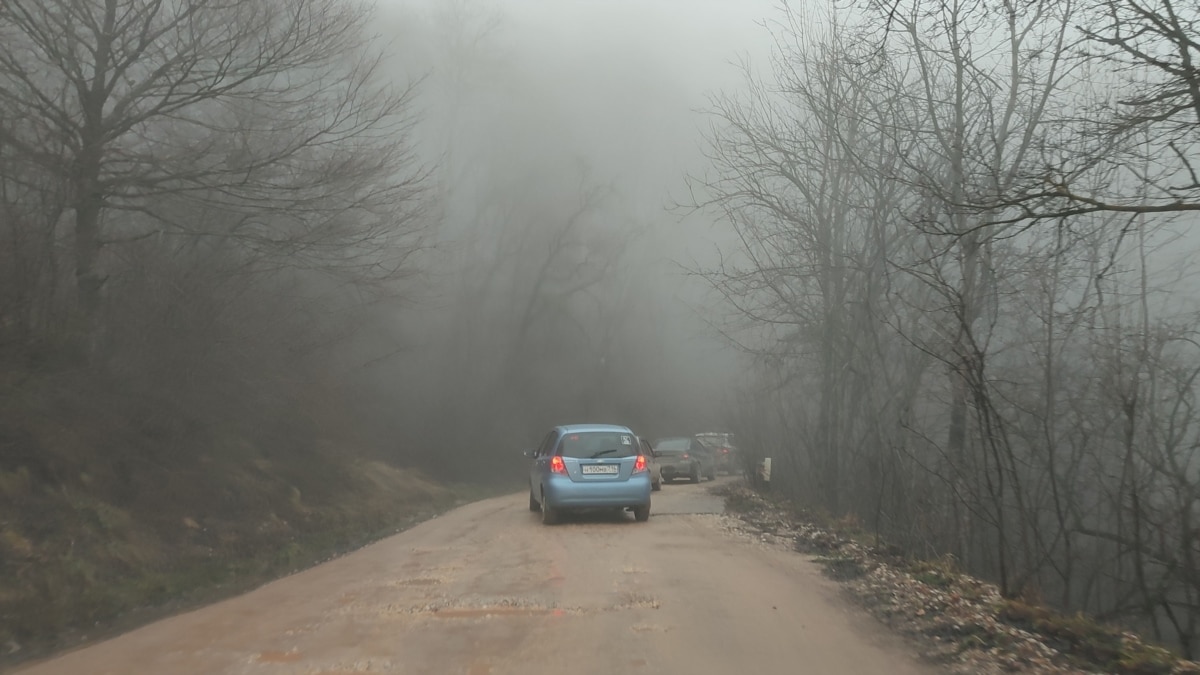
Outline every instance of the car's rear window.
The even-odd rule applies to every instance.
[[[687,438],[672,438],[670,439],[661,439],[655,443],[655,450],[661,454],[679,454],[691,450],[691,439]]]
[[[563,437],[559,449],[559,454],[564,457],[587,459],[588,458],[619,458],[636,456],[639,452],[635,439],[631,434],[618,432],[598,432],[590,432],[570,433]]]

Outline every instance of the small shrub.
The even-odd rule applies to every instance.
[[[839,518],[834,519],[832,523],[833,529],[844,533],[850,536],[859,535],[863,533],[863,529],[861,521],[856,514],[849,513]]]
[[[1132,675],[1166,675],[1173,672],[1179,658],[1164,648],[1148,645],[1140,644],[1121,654],[1118,663],[1120,671]]]
[[[863,561],[855,557],[843,556],[818,557],[814,560],[823,565],[826,574],[838,580],[851,580],[864,576],[869,570]]]
[[[928,560],[913,560],[908,565],[908,571],[919,581],[930,586],[944,589],[952,587],[960,575],[956,559],[949,554],[940,558]]]
[[[945,589],[953,585],[952,580],[936,572],[918,572],[913,575],[916,580],[928,586]]]
[[[735,490],[726,494],[725,499],[725,505],[727,510],[734,513],[741,513],[750,511],[757,507],[757,500],[749,491]]]
[[[1102,668],[1106,671],[1128,675],[1166,675],[1172,672],[1179,659],[1166,649],[1137,642],[1126,641],[1120,632],[1080,613],[1068,615],[1058,613],[1038,604],[1019,599],[1008,599],[1001,602],[996,615],[1006,622],[1045,636],[1070,657]]]

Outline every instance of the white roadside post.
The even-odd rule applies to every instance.
[[[769,490],[771,470],[771,458],[768,457],[761,460],[760,462],[758,471],[759,485],[762,490]]]

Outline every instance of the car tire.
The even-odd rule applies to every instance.
[[[662,481],[661,479],[657,481],[652,481],[652,491],[660,491],[662,488]]]
[[[542,524],[547,525],[554,525],[558,523],[559,519],[559,515],[557,510],[549,506],[544,497],[540,506]]]
[[[698,467],[693,467],[692,472],[690,476],[690,483],[696,484],[700,482],[701,478],[700,472]]]
[[[541,506],[540,505],[535,498],[531,488],[529,496],[529,510],[532,512],[537,512],[541,510]]]
[[[713,481],[716,480],[716,472],[714,471],[710,471],[706,476],[709,481]]]
[[[643,506],[634,507],[633,511],[636,522],[645,522],[649,520],[651,505],[647,504]]]

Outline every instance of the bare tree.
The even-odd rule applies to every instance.
[[[64,337],[58,319],[62,316],[58,306],[64,302],[61,288],[64,284],[59,264],[61,243],[60,221],[64,211],[62,188],[43,173],[11,157],[0,155],[0,238],[5,243],[0,248],[0,349],[0,354],[36,351],[33,342],[54,342]]]
[[[414,232],[413,199],[421,177],[411,166],[406,137],[408,91],[393,92],[379,84],[365,29],[370,14],[358,3],[327,0],[216,2],[205,0],[11,0],[0,8],[0,142],[4,151],[54,177],[63,187],[73,224],[73,263],[80,307],[86,317],[95,317],[104,281],[101,253],[108,246],[157,234],[231,238],[260,253],[271,248],[288,252],[275,262],[323,258],[324,265],[349,257],[357,271],[387,275],[406,260],[400,249],[365,262],[364,254],[397,235]],[[219,224],[198,223],[179,216],[205,203],[227,211]]]
[[[859,481],[856,469],[867,458],[859,451],[869,446],[864,434],[879,433],[888,423],[866,430],[859,414],[895,362],[886,359],[887,348],[877,339],[887,313],[887,262],[901,234],[890,217],[909,196],[883,174],[864,172],[864,165],[886,166],[904,154],[903,143],[884,130],[901,126],[898,92],[903,77],[889,58],[859,47],[861,35],[837,25],[821,30],[822,18],[788,12],[774,30],[779,50],[773,62],[773,83],[747,76],[753,90],[747,99],[717,98],[709,153],[714,167],[712,175],[692,181],[697,207],[714,207],[738,234],[741,246],[716,269],[702,270],[738,315],[732,330],[743,335],[739,343],[771,369],[783,369],[791,380],[810,382],[811,401],[795,400],[792,414],[802,418],[784,470],[799,476],[809,499],[835,512],[845,508],[846,487]],[[873,421],[889,417],[892,402],[868,415]]]
[[[1195,162],[1200,126],[1200,71],[1196,61],[1200,55],[1200,10],[1193,4],[1169,0],[1092,0],[1082,3],[1074,32],[1079,42],[1071,59],[1089,74],[1085,81],[1076,82],[1073,109],[1060,117],[1040,143],[1040,163],[1023,172],[1008,189],[979,196],[970,204],[992,212],[990,224],[1028,223],[1100,212],[1143,214],[1200,211],[1200,187]]]
[[[997,579],[1004,594],[1039,595],[1150,631],[1191,655],[1196,647],[1196,417],[1196,308],[1170,293],[1190,290],[1183,271],[1155,276],[1155,256],[1178,241],[1150,209],[1096,209],[1058,213],[1050,228],[1030,228],[1000,195],[1020,194],[1047,156],[1072,144],[1091,165],[1079,174],[1096,186],[1121,187],[1151,205],[1172,164],[1152,152],[1170,146],[1148,115],[1132,120],[1127,141],[1097,133],[1093,121],[1076,116],[1090,78],[1114,78],[1090,69],[1113,61],[1074,59],[1075,25],[1103,4],[962,2],[875,3],[865,24],[847,23],[849,15],[787,17],[776,28],[780,55],[767,83],[751,78],[749,99],[718,99],[711,155],[715,177],[696,184],[700,205],[713,206],[739,237],[709,278],[738,318],[728,329],[759,365],[739,432],[780,454],[779,486],[801,499],[870,521],[881,538],[926,555],[953,554],[968,570]],[[890,29],[883,49],[864,50],[871,26]],[[1084,142],[1099,138],[1120,152],[1103,158]]]

